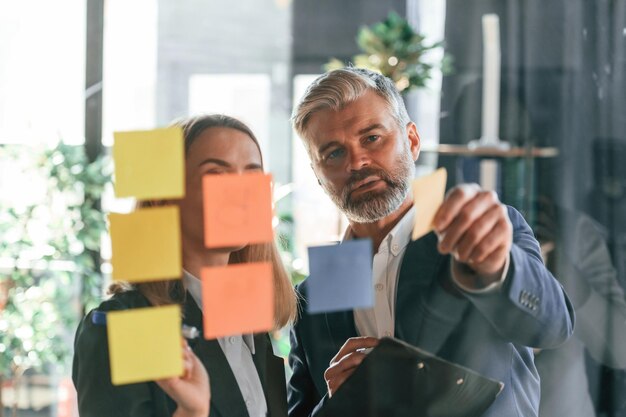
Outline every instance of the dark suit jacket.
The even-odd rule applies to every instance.
[[[533,360],[532,347],[549,348],[561,344],[572,334],[574,321],[573,310],[560,285],[543,265],[538,244],[526,222],[518,212],[509,207],[509,214],[514,230],[510,267],[504,284],[500,291],[487,294],[471,294],[451,287],[450,257],[441,255],[437,250],[437,237],[432,233],[408,245],[402,261],[397,287],[395,314],[395,337],[492,378],[504,382],[505,388],[485,415],[490,417],[519,416],[528,417],[537,416],[540,395],[539,378]],[[310,315],[304,312],[291,333],[292,350],[289,359],[293,372],[288,387],[289,416],[294,417],[308,416],[316,413],[327,397],[323,374],[332,358],[348,338],[358,336],[352,311]],[[298,288],[306,304],[307,281]]]
[[[145,417],[170,417],[177,406],[154,382],[150,382],[115,386],[111,384],[106,326],[92,324],[92,311],[82,321],[78,328],[75,340],[75,351],[73,365],[73,380],[77,389],[80,417]],[[189,341],[189,345],[202,362],[208,371],[211,383],[211,394],[210,417],[248,417],[247,409],[233,373],[217,340],[206,340],[201,336],[197,339]],[[286,417],[286,392],[283,360],[274,356],[268,334],[259,334],[254,337],[256,354],[252,356],[264,389],[268,410],[268,415],[272,417]],[[98,310],[105,311],[144,307],[148,307],[149,303],[138,291],[131,291],[117,295],[99,305]],[[202,313],[188,293],[184,309],[183,323],[202,329]]]

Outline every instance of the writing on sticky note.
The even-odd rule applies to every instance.
[[[272,329],[274,325],[274,289],[272,267],[271,263],[248,263],[230,265],[222,267],[203,268],[201,272],[204,333],[205,339],[212,339],[232,335],[251,333],[264,332]]]
[[[116,197],[135,197],[139,199],[180,198],[184,197],[184,143],[182,129],[176,127],[145,131],[114,132],[113,156],[115,169],[115,178],[114,189]]]
[[[112,311],[107,313],[107,331],[111,372],[111,380],[114,385],[127,384],[154,380],[182,375],[183,370],[181,337],[181,314],[180,307],[176,305],[142,308],[120,311]]]
[[[444,200],[447,177],[447,172],[445,168],[439,168],[434,173],[414,180],[412,184],[415,212],[415,221],[412,234],[412,240],[419,239],[428,233],[433,230],[433,223],[434,217]]]
[[[232,247],[255,243],[271,242],[273,238],[272,219],[271,176],[266,174],[258,173],[252,173],[241,175],[232,174],[226,175],[206,175],[203,180],[204,216],[205,246],[209,248]]]
[[[110,214],[109,217],[112,246],[112,279],[133,282],[138,282],[180,278],[182,270],[179,208],[175,206],[141,209],[128,214]]]
[[[370,239],[349,240],[341,244],[312,247],[308,248],[309,265],[310,275],[306,281],[306,287],[308,303],[308,312],[313,313],[330,312],[361,308],[371,308],[374,304],[374,297],[372,279],[372,243]]]

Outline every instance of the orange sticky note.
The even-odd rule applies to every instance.
[[[114,132],[114,139],[113,154],[115,170],[115,178],[114,189],[116,197],[135,197],[139,199],[182,198],[184,194],[184,143],[182,129],[177,127],[144,131]]]
[[[179,209],[175,206],[141,209],[129,214],[110,214],[109,217],[112,246],[112,279],[117,280],[137,282],[180,278],[182,273],[180,224]]]
[[[415,212],[415,221],[412,236],[413,241],[429,233],[433,228],[432,224],[436,213],[439,208],[444,201],[447,176],[447,172],[445,168],[439,168],[434,173],[414,180],[412,184]]]
[[[183,370],[181,338],[181,312],[178,304],[160,307],[141,308],[119,311],[111,311],[106,313],[111,378],[113,385],[127,384],[154,380],[182,375]]]
[[[233,247],[255,243],[269,242],[273,240],[271,190],[271,175],[259,173],[252,174],[206,175],[203,180],[205,247],[210,248]]]
[[[237,264],[221,267],[203,268],[201,273],[202,283],[202,296],[205,339],[212,339],[230,335],[269,331],[274,326],[274,291],[272,269],[271,263],[249,263],[247,264]]]

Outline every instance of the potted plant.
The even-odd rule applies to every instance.
[[[386,19],[371,26],[364,26],[359,30],[356,40],[358,46],[362,53],[353,57],[353,65],[379,72],[393,80],[401,93],[405,93],[417,88],[424,87],[432,76],[432,70],[439,67],[445,75],[451,71],[452,58],[446,54],[440,62],[434,62],[428,59],[428,53],[443,47],[443,42],[437,42],[429,44],[425,42],[425,36],[415,32],[407,20],[392,11]],[[341,61],[333,57],[325,67],[326,71],[347,66]]]

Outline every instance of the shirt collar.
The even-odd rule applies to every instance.
[[[389,235],[391,239],[390,249],[394,256],[397,256],[410,242],[415,220],[415,208],[413,205],[390,232]]]
[[[415,218],[415,207],[412,206],[382,241],[379,251],[388,249],[394,256],[396,256],[403,251],[410,241]],[[342,241],[352,240],[354,237],[351,227],[348,227],[345,232]]]
[[[186,289],[191,295],[194,300],[201,310],[203,309],[202,298],[202,288],[201,281],[196,277],[191,274],[187,271],[183,269],[183,284]],[[251,353],[255,355],[255,349],[254,338],[252,334],[243,334],[242,337],[243,341],[248,347]]]

